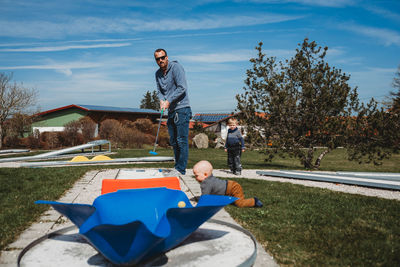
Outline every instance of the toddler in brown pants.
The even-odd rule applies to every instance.
[[[197,181],[201,183],[201,189],[202,195],[225,195],[240,198],[233,203],[239,207],[262,207],[263,205],[261,201],[255,197],[246,199],[244,195],[243,190],[240,184],[234,181],[229,181],[216,178],[212,174],[213,168],[210,162],[203,160],[195,164],[193,168],[193,172],[195,177]]]

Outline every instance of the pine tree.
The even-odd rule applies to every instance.
[[[145,109],[149,109],[158,110],[160,109],[159,102],[160,102],[158,96],[157,91],[152,91],[154,92],[147,91],[142,100],[141,99],[141,103],[140,108]]]
[[[247,71],[247,78],[245,82],[244,93],[236,96],[238,101],[238,110],[242,111],[243,118],[248,127],[248,136],[255,146],[261,147],[263,152],[267,155],[267,160],[271,160],[277,153],[286,153],[299,159],[306,168],[318,168],[323,157],[332,150],[343,144],[346,125],[345,119],[349,117],[358,106],[357,88],[352,89],[347,82],[351,78],[340,70],[330,66],[325,60],[327,48],[318,47],[315,41],[311,42],[306,38],[299,46],[294,57],[284,62],[277,63],[275,57],[267,57],[262,51],[262,43],[257,47],[258,57],[250,60],[253,64],[252,68]],[[317,148],[321,146],[325,147],[314,162],[314,154]]]

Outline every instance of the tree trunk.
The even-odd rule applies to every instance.
[[[318,157],[315,162],[314,168],[319,168],[322,160],[325,155],[331,151],[332,150],[328,148],[328,149],[322,152]]]
[[[3,128],[1,124],[0,125],[0,149],[2,149],[3,139]]]
[[[313,165],[312,162],[314,150],[313,148],[308,148],[307,151],[306,155],[304,155],[304,159],[303,164],[306,169],[311,169],[315,167]]]

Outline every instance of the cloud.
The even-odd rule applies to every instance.
[[[280,4],[285,3],[296,3],[304,5],[312,6],[333,7],[343,7],[355,5],[358,1],[356,0],[238,0],[235,2],[243,2],[264,3]]]
[[[73,63],[53,64],[34,65],[14,66],[0,66],[0,69],[11,70],[20,70],[24,69],[39,70],[53,70],[60,73],[64,74],[68,76],[72,75],[72,70],[75,69],[80,69],[95,68],[103,66],[104,65],[99,63],[79,62],[71,62]]]
[[[207,53],[191,55],[181,55],[176,57],[180,59],[181,59],[188,62],[211,63],[223,63],[232,62],[247,61],[251,58],[253,51],[251,50],[238,50],[236,51],[225,52],[217,53]]]
[[[383,8],[375,6],[365,6],[364,8],[372,13],[379,15],[387,19],[390,19],[396,21],[400,21],[400,14],[399,14]]]
[[[116,43],[111,44],[105,44],[85,45],[78,45],[62,46],[42,47],[19,48],[8,48],[0,49],[0,52],[46,52],[63,51],[75,49],[86,49],[103,48],[122,47],[132,45],[129,43]]]
[[[302,4],[307,5],[316,6],[335,7],[344,7],[348,6],[353,5],[357,2],[353,0],[291,0],[287,2],[293,2]]]
[[[261,14],[254,16],[209,16],[198,19],[164,19],[157,21],[128,20],[125,20],[126,24],[131,26],[135,31],[164,31],[187,30],[194,30],[223,28],[227,28],[241,26],[249,26],[281,22],[300,19],[304,16],[295,16],[272,14]]]
[[[393,30],[380,28],[363,26],[354,24],[344,24],[346,25],[341,25],[340,28],[362,35],[370,37],[377,40],[378,42],[382,43],[386,46],[395,45],[400,46],[400,36],[399,32]]]
[[[252,58],[258,56],[255,50],[240,49],[242,50],[231,50],[230,52],[210,53],[195,54],[185,55],[176,55],[177,58],[187,62],[204,63],[219,63],[242,62],[248,62]],[[285,58],[293,55],[294,51],[293,50],[275,49],[267,49],[262,52],[269,57],[271,56],[279,58]]]
[[[138,18],[134,19],[128,18],[104,18],[90,17],[78,18],[74,17],[58,21],[28,20],[10,21],[4,20],[0,20],[0,28],[2,28],[0,36],[42,38],[50,38],[54,39],[61,38],[67,35],[82,35],[100,33],[124,33],[158,31],[193,30],[209,29],[226,28],[244,26],[249,26],[281,22],[300,19],[304,16],[273,14],[254,14],[253,16],[227,15],[222,16],[216,15],[209,15],[198,18],[183,19],[171,18],[156,19],[151,20]]]

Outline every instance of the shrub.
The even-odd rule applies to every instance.
[[[158,145],[162,147],[168,147],[170,145],[169,140],[169,136],[168,131],[166,127],[160,127],[160,130],[158,138]],[[154,137],[153,143],[154,145],[155,138],[155,134]]]
[[[36,149],[44,147],[45,146],[42,141],[41,143],[40,137],[41,135],[39,131],[37,130],[35,130],[33,134],[34,135],[24,138],[21,139],[21,144],[25,147],[33,149]]]
[[[96,128],[96,123],[90,118],[86,116],[79,119],[80,127],[84,142],[86,143],[94,139],[94,136]]]
[[[135,148],[142,148],[143,144],[147,144],[151,143],[151,136],[135,129],[133,129],[126,127],[122,127],[122,129],[120,137],[121,143],[124,147]]]
[[[100,138],[109,140],[113,144],[115,148],[117,148],[120,141],[120,135],[122,128],[122,126],[120,122],[114,119],[107,119],[100,123],[102,124],[100,125],[99,132]]]
[[[155,134],[157,130],[156,125],[149,119],[137,119],[137,120],[133,122],[133,125],[138,131],[149,134]]]
[[[57,148],[62,146],[62,143],[59,137],[62,135],[60,132],[45,132],[40,135],[40,139],[44,146],[43,148],[47,149],[52,149]]]
[[[66,144],[67,145],[76,146],[74,145],[81,144],[83,141],[83,137],[81,133],[81,125],[79,121],[72,121],[64,125],[64,133],[65,133],[64,137]]]

